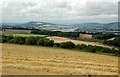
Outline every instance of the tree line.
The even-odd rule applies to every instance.
[[[115,50],[114,48],[112,49],[102,47],[98,46],[87,45],[83,44],[79,44],[75,45],[74,43],[70,42],[65,42],[61,43],[55,43],[55,45],[54,46],[67,49],[71,49],[82,50],[87,52],[98,53],[103,53],[110,54],[116,56],[118,56],[120,54],[120,50]]]
[[[109,39],[114,37],[117,36],[112,33],[107,33],[105,34],[97,34],[93,36],[94,39],[98,39],[103,40]]]
[[[118,50],[106,48],[98,46],[95,46],[82,44],[78,45],[80,44],[75,45],[74,43],[70,42],[56,43],[55,44],[53,40],[50,40],[44,37],[31,37],[33,36],[29,37],[16,37],[11,35],[9,36],[2,35],[2,43],[10,43],[24,45],[31,45],[42,46],[57,47],[67,49],[84,50],[83,51],[95,53],[104,53],[111,54],[117,56],[120,54],[120,51]]]
[[[34,34],[40,34],[44,35],[55,36],[66,37],[70,38],[73,37],[75,38],[79,37],[79,32],[67,32],[55,31],[42,30],[32,30],[31,33]]]
[[[31,37],[33,36],[29,37],[13,37],[12,35],[8,36],[3,35],[2,38],[2,43],[8,43],[19,44],[24,45],[22,44],[31,45],[37,45],[44,46],[48,46],[52,47],[54,45],[54,41],[52,40],[50,40],[44,37]]]

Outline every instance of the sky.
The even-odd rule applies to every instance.
[[[2,22],[22,22],[37,21],[41,21],[57,23],[69,24],[70,22],[71,24],[73,23],[75,24],[83,22],[103,22],[101,23],[109,22],[113,22],[117,21],[118,17],[118,1],[120,0],[0,0],[0,5],[1,9],[0,13],[2,16]]]

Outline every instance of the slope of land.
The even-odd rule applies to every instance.
[[[20,30],[8,29],[4,30],[6,31],[1,31],[0,34],[2,34],[6,36],[10,36],[11,35],[17,37],[32,37],[30,36],[35,37],[44,37],[48,35],[33,34],[31,34],[31,30]]]
[[[34,34],[23,34],[11,33],[13,34],[9,33],[11,34],[7,33],[9,34],[3,34],[6,36],[10,36],[11,35],[15,37],[44,37],[48,35],[44,35]]]
[[[50,74],[59,75],[68,75],[72,74],[79,75],[117,75],[118,70],[117,66],[118,61],[118,57],[110,56],[103,55],[90,53],[84,52],[80,52],[72,50],[69,50],[57,48],[44,47],[38,46],[28,46],[24,45],[6,44],[2,44],[3,48],[2,62],[3,64],[2,68],[2,73],[5,75],[11,74],[18,75],[36,75],[34,74],[39,75],[52,75]]]
[[[21,30],[9,29],[5,29],[5,31],[3,31],[3,35],[4,34],[8,33],[6,34],[11,33],[24,33],[28,34],[31,33],[31,30]]]
[[[110,49],[115,48],[115,47],[101,44],[102,43],[96,42],[90,42],[77,40],[73,40],[68,38],[61,37],[54,36],[50,37],[46,37],[49,39],[53,40],[57,43],[66,42],[70,41],[76,44],[82,44],[95,46],[99,46],[103,47],[110,48]],[[116,49],[117,49],[117,48],[116,47]]]

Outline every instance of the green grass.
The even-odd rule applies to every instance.
[[[44,37],[48,35],[44,35],[34,34],[24,34],[12,33],[3,34],[6,36],[10,36],[11,35],[15,37],[32,37],[30,36],[37,37]]]

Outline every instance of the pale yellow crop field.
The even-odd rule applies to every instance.
[[[23,45],[7,44],[2,44],[3,48],[2,49],[2,64],[3,62],[2,70],[2,74],[7,75],[12,75],[10,74],[19,75],[72,75],[70,74],[75,75],[117,75],[118,69],[118,57],[110,56],[103,55],[90,53],[77,51],[71,50],[62,49],[58,48],[54,48],[37,46],[27,46]]]
[[[118,49],[118,48],[111,46],[105,45],[101,43],[97,42],[90,42],[77,40],[73,40],[68,38],[53,36],[47,37],[48,39],[53,40],[55,41],[53,42],[59,43],[71,41],[72,42],[75,44],[82,44],[95,46],[99,46],[112,49],[113,48]]]
[[[91,34],[80,34],[80,38],[90,38],[88,39],[92,38],[92,35]]]

